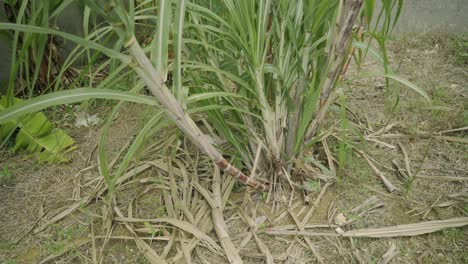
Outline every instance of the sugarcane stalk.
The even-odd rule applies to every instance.
[[[319,104],[319,109],[313,121],[312,121],[306,134],[305,140],[306,144],[310,143],[315,135],[319,127],[322,123],[326,115],[327,110],[331,103],[330,94],[336,83],[344,63],[347,57],[345,52],[349,45],[352,38],[353,27],[357,17],[361,9],[363,0],[356,0],[352,1],[345,1],[345,4],[348,5],[345,12],[342,13],[342,17],[339,18],[338,28],[340,31],[335,41],[334,52],[330,55],[335,57],[330,60],[331,65],[332,65],[328,74],[322,87]]]
[[[244,184],[255,189],[262,191],[267,190],[267,186],[255,180],[251,179],[233,165],[229,163],[215,147],[209,142],[208,138],[200,129],[189,115],[185,112],[180,104],[165,84],[161,74],[155,69],[134,36],[125,44],[135,63],[132,66],[139,76],[145,83],[150,91],[156,98],[160,105],[174,122],[178,128],[182,130],[187,138],[214,161],[220,169]]]

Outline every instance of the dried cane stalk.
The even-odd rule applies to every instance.
[[[195,123],[191,118],[183,109],[177,100],[167,87],[161,75],[153,66],[134,36],[132,36],[126,46],[136,63],[133,67],[139,76],[146,84],[148,88],[156,98],[167,114],[192,142],[212,159],[222,171],[226,172],[231,176],[236,178],[242,183],[248,186],[261,191],[267,190],[267,186],[250,178],[223,158],[222,154],[211,144],[206,136]]]

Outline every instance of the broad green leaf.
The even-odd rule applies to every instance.
[[[2,125],[0,125],[1,139],[10,134],[13,129],[19,128],[19,132],[15,135],[15,145],[12,150],[16,151],[20,149],[24,149],[28,152],[37,155],[40,161],[51,162],[63,162],[69,159],[62,155],[64,153],[73,150],[74,140],[62,130],[54,127],[53,125],[41,111],[35,114],[24,116],[14,119]],[[5,109],[6,97],[2,97],[0,100],[0,115],[8,110],[9,108]],[[22,100],[15,98],[14,99],[15,104],[21,104]]]

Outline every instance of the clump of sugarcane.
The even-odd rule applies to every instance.
[[[139,44],[134,34],[134,9],[132,0],[129,7],[125,7],[120,1],[111,0],[113,1],[86,1],[88,5],[103,16],[113,25],[115,30],[125,41],[125,46],[134,60],[133,68],[141,79],[144,81],[147,87],[155,97],[161,106],[177,127],[183,131],[184,135],[202,151],[209,156],[222,171],[235,178],[243,184],[255,189],[262,191],[267,191],[267,185],[250,178],[232,164],[227,161],[222,155],[210,142],[208,138],[185,111],[180,103],[167,87],[165,83],[166,76],[162,75],[161,71],[157,71]],[[161,8],[164,8],[165,2],[170,4],[170,1],[161,1]],[[170,26],[161,24],[160,26]],[[185,0],[180,2],[184,4]],[[162,16],[160,21],[163,21]]]
[[[250,178],[224,158],[222,154],[211,144],[208,138],[201,130],[187,113],[180,101],[181,96],[173,94],[168,88],[165,83],[167,75],[167,61],[158,61],[154,66],[139,44],[134,33],[134,6],[125,7],[118,1],[87,1],[87,4],[102,15],[113,25],[115,30],[125,42],[125,46],[134,60],[133,67],[170,118],[199,149],[205,153],[226,173],[236,178],[242,183],[253,188],[263,191],[267,190],[269,184],[264,184]],[[328,48],[327,62],[324,72],[326,76],[320,86],[320,98],[314,106],[318,110],[309,124],[307,132],[299,139],[308,144],[314,136],[325,117],[328,107],[331,103],[330,94],[337,81],[349,55],[350,42],[353,37],[353,27],[360,11],[362,6],[362,0],[354,0],[352,1],[340,1],[335,23],[330,29],[332,40]],[[289,127],[288,138],[283,140],[278,131],[280,121],[272,119],[278,110],[270,107],[268,99],[266,95],[263,68],[266,59],[273,59],[262,57],[262,47],[258,46],[259,56],[255,57],[254,67],[255,69],[254,78],[263,119],[263,126],[270,156],[273,161],[279,161],[284,160],[281,153],[286,144],[286,156],[293,156],[298,153],[293,151],[292,147],[298,139],[296,133],[299,120],[299,112],[302,104],[298,102],[292,118],[288,123]],[[260,1],[259,28],[267,26],[267,18],[274,14],[269,14],[271,1]],[[158,37],[163,38],[152,45],[164,45],[158,48],[159,51],[167,49],[168,42],[164,40],[163,27],[170,25],[163,23],[169,21],[161,15],[165,12],[160,12]],[[160,2],[160,9],[170,8],[170,0]],[[176,26],[183,22],[183,10],[177,17]],[[178,1],[178,11],[185,9],[185,1]],[[296,93],[296,99],[303,95],[299,89]],[[270,42],[267,38],[262,44],[258,39],[259,45],[263,45]],[[180,46],[175,53],[180,53]],[[176,37],[175,42],[180,41]]]

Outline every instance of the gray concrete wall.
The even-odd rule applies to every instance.
[[[438,32],[446,32],[455,33],[468,32],[468,0],[404,0],[404,5],[400,20],[395,29],[395,33],[409,33]]]

